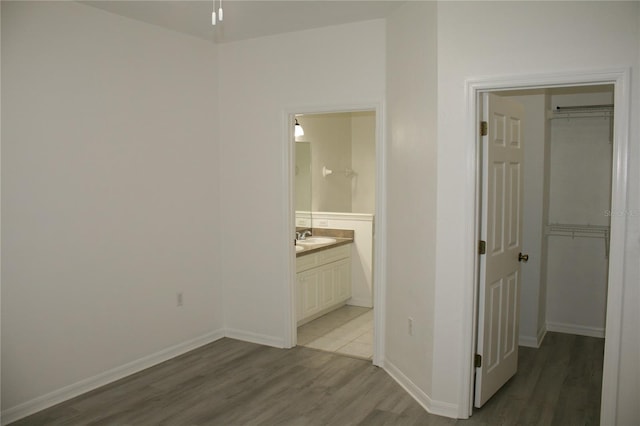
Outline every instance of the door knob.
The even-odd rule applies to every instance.
[[[526,263],[529,259],[529,255],[527,254],[525,254],[519,253],[518,260],[520,262],[524,262]]]

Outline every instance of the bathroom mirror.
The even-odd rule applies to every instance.
[[[311,143],[303,141],[296,141],[295,146],[295,195],[296,227],[298,230],[306,228],[311,228],[312,195],[311,166]]]
[[[376,128],[376,112],[372,111],[362,111],[319,113],[306,113],[295,117],[304,130],[304,135],[299,137],[305,143],[297,142],[295,145],[300,154],[296,159],[296,210],[313,212],[318,219],[320,213],[352,213],[375,214]]]

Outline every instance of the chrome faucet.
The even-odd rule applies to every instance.
[[[296,232],[297,239],[300,240],[305,240],[307,236],[311,236],[312,234],[310,230],[306,230],[300,233],[298,232]]]

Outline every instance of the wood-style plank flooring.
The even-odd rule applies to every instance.
[[[429,414],[381,369],[367,361],[301,347],[288,350],[276,349],[226,338],[13,423],[19,425],[274,425],[580,425],[598,424],[602,373],[603,339],[549,333],[540,349],[520,348],[519,371],[486,405],[467,420],[455,420]]]

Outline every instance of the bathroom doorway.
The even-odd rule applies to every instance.
[[[378,114],[376,108],[336,111],[295,113],[290,115],[293,130],[292,199],[294,224],[295,252],[292,306],[295,344],[354,357],[373,360],[375,351],[374,327],[376,312],[374,305],[376,286],[374,282],[376,243],[375,229],[378,188]]]

